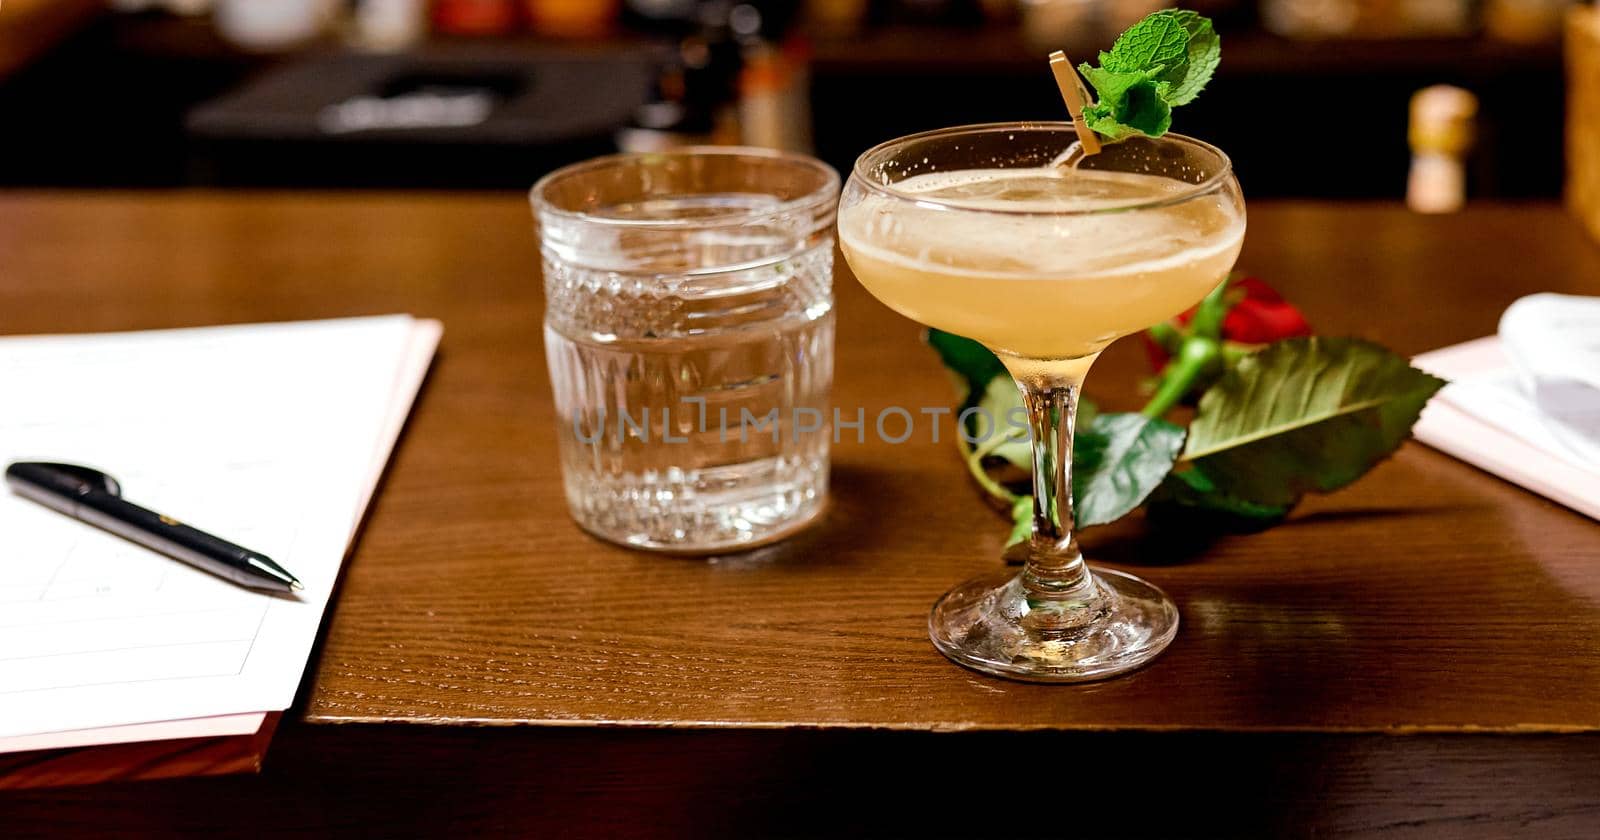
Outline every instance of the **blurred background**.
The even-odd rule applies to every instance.
[[[524,188],[555,165],[615,149],[656,149],[691,143],[745,143],[812,152],[842,170],[876,142],[912,131],[962,123],[1066,116],[1044,56],[1061,47],[1076,61],[1089,59],[1131,21],[1171,3],[1152,0],[207,0],[0,0],[0,187],[153,187]],[[1176,128],[1227,149],[1252,197],[1398,198],[1406,193],[1414,152],[1431,156],[1474,197],[1555,197],[1562,191],[1564,98],[1561,0],[1197,0],[1182,5],[1212,16],[1223,37],[1223,62],[1208,91],[1176,115]],[[1451,89],[1414,102],[1417,91],[1437,84]]]

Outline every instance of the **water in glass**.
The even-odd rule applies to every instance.
[[[545,341],[559,424],[558,435],[567,499],[578,523],[598,536],[637,547],[698,553],[756,546],[792,533],[820,513],[827,491],[833,334],[831,222],[776,195],[756,191],[649,196],[586,210],[586,217],[541,217],[547,303]]]

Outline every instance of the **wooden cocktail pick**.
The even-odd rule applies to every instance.
[[[1091,99],[1064,51],[1057,50],[1049,55],[1049,62],[1062,96],[1068,108],[1084,154],[1089,156],[1101,152],[1101,144],[1097,136],[1085,123],[1083,112]]]

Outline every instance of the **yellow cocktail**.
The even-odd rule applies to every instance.
[[[839,214],[840,243],[856,276],[878,299],[912,320],[982,342],[998,352],[1032,359],[1077,358],[1098,352],[1115,339],[1165,320],[1193,305],[1223,279],[1239,253],[1245,227],[1242,212],[1223,196],[1212,196],[1137,213],[1078,212],[1180,198],[1188,184],[1157,176],[1049,166],[1025,169],[985,169],[919,175],[893,184],[897,194],[869,193]]]
[[[1244,204],[1226,156],[1214,147],[1179,135],[1125,140],[1089,158],[1077,157],[1070,123],[967,126],[905,137],[871,149],[858,160],[842,198],[838,219],[841,247],[858,280],[883,303],[920,323],[979,341],[997,353],[1021,387],[1033,442],[1035,516],[1027,561],[1020,574],[1002,570],[964,583],[942,597],[930,615],[930,637],[954,661],[981,671],[1032,681],[1067,682],[1107,677],[1138,667],[1162,651],[1177,631],[1177,609],[1159,589],[1131,575],[1086,567],[1073,537],[1071,486],[1072,433],[1078,391],[1093,359],[1112,341],[1165,320],[1192,306],[1227,276],[1241,248],[1245,227]]]

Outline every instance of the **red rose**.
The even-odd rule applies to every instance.
[[[1229,308],[1222,322],[1221,337],[1225,342],[1250,345],[1260,345],[1291,337],[1310,336],[1313,331],[1301,312],[1267,284],[1256,277],[1245,277],[1233,281],[1226,295]],[[1147,334],[1145,340],[1153,369],[1160,370],[1170,358],[1169,351]],[[1194,316],[1194,307],[1176,318],[1178,325],[1187,326]]]
[[[1243,295],[1229,310],[1222,324],[1222,336],[1223,340],[1251,344],[1263,344],[1287,338],[1312,335],[1312,330],[1302,313],[1263,281],[1254,277],[1245,277],[1234,282],[1229,293],[1230,297],[1242,291]],[[1192,310],[1179,318],[1185,324],[1192,316]]]

